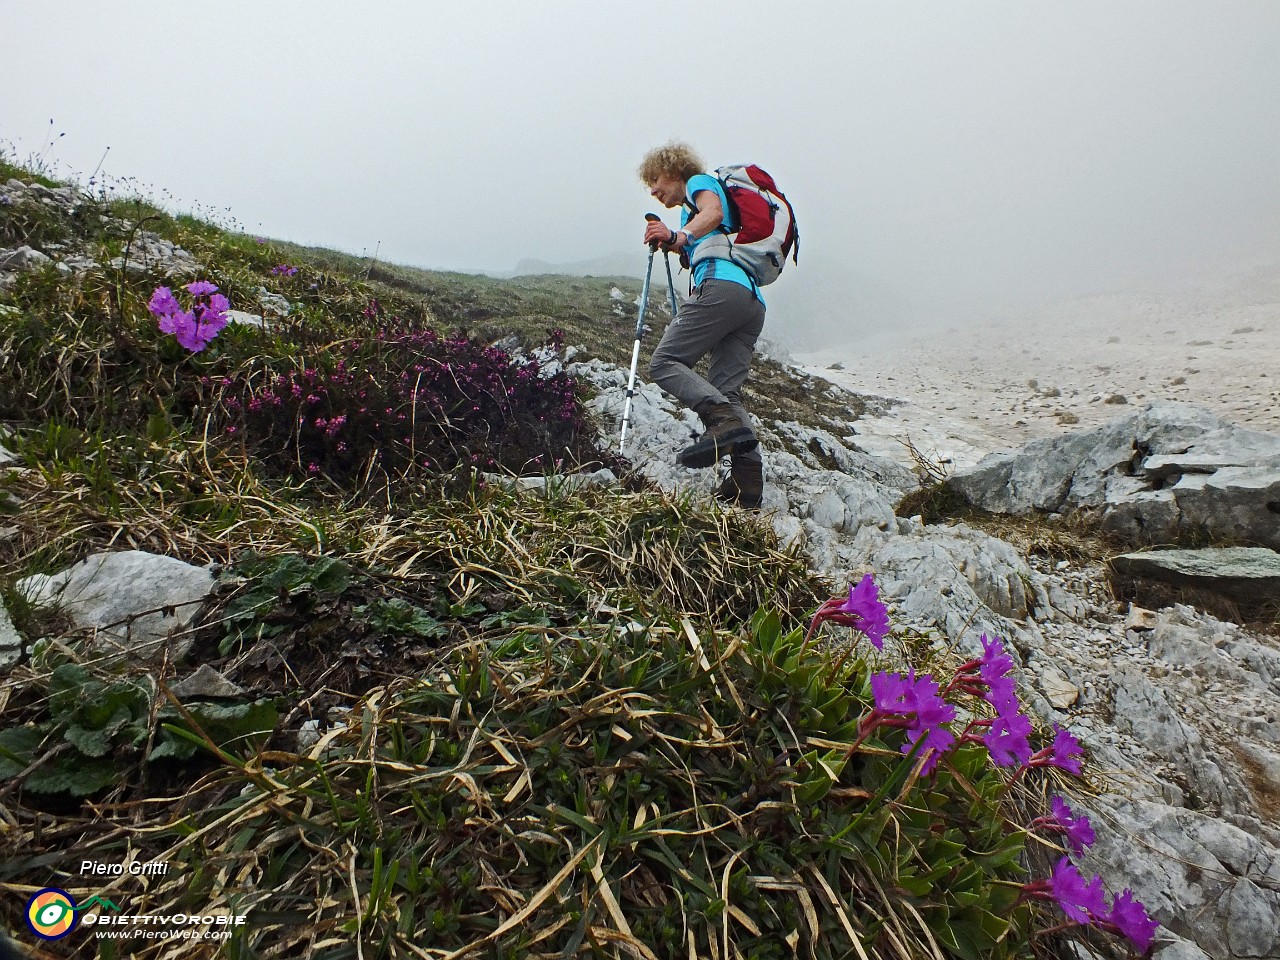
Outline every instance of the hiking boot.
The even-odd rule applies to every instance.
[[[715,494],[716,499],[727,504],[735,504],[744,508],[753,510],[761,508],[763,497],[763,476],[762,461],[733,457],[731,461],[729,474],[723,480]]]
[[[695,408],[706,427],[705,432],[692,444],[680,452],[678,459],[680,464],[688,468],[704,468],[712,466],[724,457],[736,453],[744,453],[756,448],[758,441],[752,429],[735,414],[731,405],[727,403],[704,403]]]

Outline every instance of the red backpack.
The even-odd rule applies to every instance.
[[[774,282],[781,273],[788,255],[798,264],[798,230],[793,209],[770,175],[756,165],[735,164],[719,167],[713,173],[721,185],[729,202],[726,219],[732,224],[732,228],[721,227],[719,235],[708,235],[698,244],[693,257],[693,264],[712,256],[739,263],[762,286]]]

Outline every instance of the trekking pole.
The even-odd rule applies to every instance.
[[[644,330],[644,316],[647,306],[654,255],[658,244],[651,244],[647,262],[645,279],[642,287],[627,389],[621,428],[621,435],[619,445],[619,453],[623,453],[627,431],[629,424],[641,342]],[[650,213],[646,215],[646,220],[656,221],[660,219],[657,215]]]

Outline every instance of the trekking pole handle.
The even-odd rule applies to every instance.
[[[645,214],[645,220],[649,222],[661,222],[661,218],[655,213],[650,212]],[[651,249],[656,250],[658,245],[658,241],[654,241],[649,244]]]

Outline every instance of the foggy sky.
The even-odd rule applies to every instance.
[[[215,213],[245,230],[431,268],[507,272],[524,257],[564,263],[624,252],[643,265],[642,215],[656,206],[634,174],[643,152],[672,138],[686,140],[712,165],[751,160],[771,170],[793,203],[801,230],[801,260],[771,290],[768,335],[780,340],[853,339],[869,328],[950,314],[963,317],[1044,297],[1138,287],[1158,289],[1280,261],[1280,3],[1275,0],[1023,0],[695,4],[471,0],[467,5],[399,2],[47,2],[6,7],[0,75],[0,138],[83,179],[98,166],[141,187],[173,209]]]

